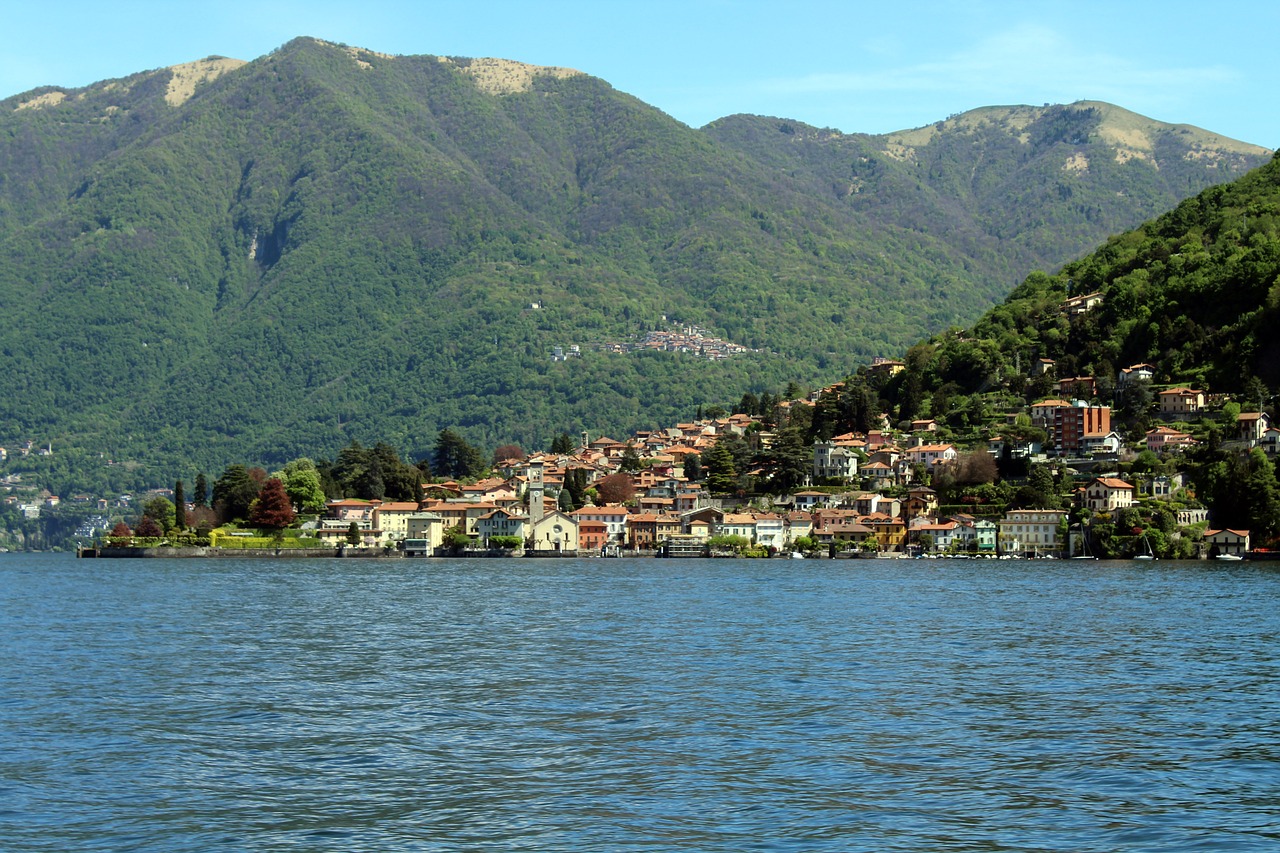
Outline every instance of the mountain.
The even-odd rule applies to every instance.
[[[515,440],[537,447],[562,430],[622,430],[676,420],[731,389],[777,387],[794,376],[822,381],[934,331],[975,319],[1035,267],[1051,268],[1192,193],[1264,163],[1268,152],[1190,129],[1161,125],[1101,104],[975,111],[924,129],[881,137],[837,134],[785,120],[735,116],[696,130],[584,73],[487,59],[391,55],[301,38],[252,63],[217,57],[70,90],[46,87],[0,101],[0,275],[3,441],[34,438],[74,459],[133,460],[136,479],[167,483],[180,462],[215,470],[231,461],[277,462],[301,454],[331,454],[351,440],[387,440],[415,458],[428,453],[440,428],[450,426],[488,446]],[[616,353],[615,345],[672,324],[694,325],[758,352],[713,361],[659,352]],[[552,348],[576,346],[582,356],[553,362]]]

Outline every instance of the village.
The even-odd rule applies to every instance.
[[[1195,542],[1183,555],[1237,558],[1251,553],[1250,532],[1238,529],[1212,529],[1185,476],[1175,471],[1124,479],[1113,471],[1118,461],[1146,449],[1161,459],[1175,459],[1196,442],[1192,435],[1162,423],[1148,431],[1141,447],[1128,447],[1111,425],[1111,408],[1061,396],[1030,405],[1030,421],[1047,439],[1043,442],[990,437],[985,447],[963,449],[938,437],[940,426],[932,418],[913,421],[906,430],[892,430],[885,415],[880,429],[839,435],[815,443],[805,486],[781,495],[712,494],[705,483],[684,476],[691,457],[698,467],[721,438],[751,434],[766,449],[774,437],[760,417],[741,413],[637,433],[624,441],[584,433],[575,451],[558,454],[539,453],[497,462],[491,476],[472,483],[444,482],[427,485],[434,498],[421,503],[336,500],[314,526],[314,535],[329,544],[392,549],[411,555],[503,552],[533,555],[718,555],[884,557],[927,556],[1090,557],[1089,531],[1078,517],[1107,518],[1142,503],[1163,502],[1176,522],[1175,537]],[[1007,454],[1041,464],[1055,461],[1074,474],[1069,504],[1054,509],[1010,508],[994,518],[975,507],[941,506],[935,485],[966,453]],[[1156,392],[1156,416],[1171,423],[1194,421],[1225,401],[1180,386]],[[1241,452],[1260,447],[1272,460],[1280,446],[1280,432],[1263,412],[1239,413],[1230,443]],[[626,477],[625,499],[568,509],[561,494],[574,474],[590,486],[608,478]],[[1149,382],[1155,368],[1140,363],[1122,370],[1117,383]],[[779,407],[813,406],[826,394],[839,393],[840,383]],[[1057,390],[1086,392],[1092,378],[1070,377],[1056,381]],[[869,372],[897,372],[903,363],[878,358]]]

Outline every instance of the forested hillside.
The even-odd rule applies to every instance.
[[[1060,263],[1185,196],[1263,162],[1258,150],[1177,128],[1118,154],[1105,104],[1048,108],[1000,121],[960,121],[892,137],[841,136],[781,120],[735,117],[695,131],[586,74],[490,61],[383,55],[300,38],[254,63],[208,60],[197,69],[161,69],[76,90],[40,89],[0,101],[0,304],[4,305],[1,442],[29,438],[54,445],[64,466],[126,460],[154,465],[158,485],[177,460],[216,471],[230,460],[279,461],[303,454],[331,454],[353,439],[390,441],[412,458],[427,453],[441,427],[454,427],[483,446],[515,441],[537,446],[563,430],[621,430],[676,421],[702,402],[788,381],[833,379],[874,355],[892,354],[929,332],[972,321],[1032,269]],[[675,323],[694,324],[759,352],[713,362],[670,353],[612,353],[604,347]],[[552,348],[574,346],[582,356],[552,362]]]
[[[912,347],[906,354],[906,369],[884,388],[884,398],[905,419],[929,409],[961,429],[978,420],[972,413],[982,408],[981,395],[1006,389],[1032,400],[1050,392],[1053,376],[1032,377],[1032,366],[1040,359],[1052,359],[1056,377],[1097,377],[1097,398],[1109,404],[1119,370],[1140,363],[1152,365],[1154,386],[1185,385],[1213,393],[1232,394],[1270,404],[1269,389],[1280,388],[1280,200],[1280,162],[1278,158],[1234,182],[1209,188],[1138,228],[1113,237],[1093,253],[1064,266],[1058,274],[1033,273],[1003,302],[966,331],[952,330]],[[1066,300],[1093,294],[1098,298],[1088,310],[1069,311]]]

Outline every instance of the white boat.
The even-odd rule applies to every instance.
[[[1235,554],[1218,554],[1215,559],[1222,561],[1242,561],[1242,556]]]
[[[1156,559],[1148,540],[1145,534],[1142,538],[1144,549],[1143,553],[1135,555],[1133,559],[1143,561],[1150,561]]]

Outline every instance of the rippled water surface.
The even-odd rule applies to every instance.
[[[0,556],[0,848],[9,851],[762,850],[1095,851],[1280,849],[1280,568],[1252,565],[1020,562],[547,560],[242,562],[74,559],[55,555]]]

